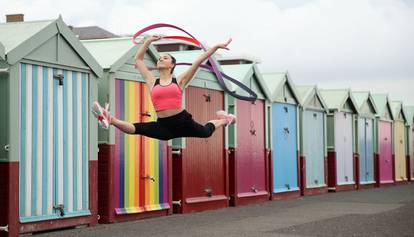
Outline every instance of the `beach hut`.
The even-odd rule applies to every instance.
[[[327,179],[327,160],[326,137],[326,123],[327,119],[326,114],[328,108],[316,86],[296,86],[298,92],[301,100],[299,119],[300,129],[300,164],[301,178],[300,182],[302,195],[308,195],[319,194],[328,192]]]
[[[408,122],[404,109],[402,101],[391,101],[391,108],[393,109],[394,121],[394,129],[393,127],[394,135],[394,141],[393,139],[394,150],[393,148],[394,154],[395,165],[394,172],[394,177],[396,184],[403,184],[408,182],[407,173],[407,138],[406,134],[407,130],[406,126]]]
[[[299,147],[298,142],[299,136],[298,121],[299,97],[295,87],[288,73],[273,73],[271,74],[263,74],[264,81],[270,92],[271,109],[270,116],[270,140],[271,150],[270,175],[271,199],[275,200],[296,197],[300,196],[299,181]]]
[[[358,188],[371,187],[375,187],[375,166],[378,165],[375,161],[375,137],[376,135],[375,126],[377,110],[375,104],[373,100],[370,92],[352,92],[352,94],[355,99],[359,112],[357,119],[357,139],[356,143],[358,158],[357,181]]]
[[[252,102],[235,99],[234,97],[227,95],[228,106],[227,110],[237,116],[238,120],[235,125],[230,126],[228,135],[229,147],[229,172],[230,204],[235,206],[240,205],[261,202],[269,200],[269,176],[268,169],[269,145],[268,122],[270,107],[268,100],[270,94],[255,63],[244,63],[233,59],[230,61],[221,59],[222,68],[225,73],[233,78],[238,80],[251,89],[258,95],[257,101]],[[240,94],[245,93],[239,88],[230,88]],[[231,62],[236,64],[228,64]]]
[[[407,170],[408,180],[410,181],[414,180],[414,106],[405,106],[404,109],[406,113],[408,123],[407,136],[407,147],[408,145],[407,152],[408,150],[407,157],[408,155],[407,160],[408,161],[407,166]]]
[[[55,20],[23,22],[25,21],[0,23],[0,105],[2,109],[0,117],[0,127],[2,131],[0,135],[0,211],[0,226],[8,226],[9,236],[16,236],[20,233],[27,233],[80,225],[94,225],[98,222],[97,207],[97,122],[89,112],[89,106],[97,97],[97,80],[102,74],[102,69],[65,24],[60,17]]]
[[[174,212],[181,213],[195,212],[228,207],[229,203],[228,164],[228,149],[225,137],[225,129],[221,128],[208,138],[183,138],[173,139],[172,143],[173,163],[173,200]],[[202,124],[216,118],[216,111],[225,109],[228,103],[223,91],[217,81],[215,74],[205,69],[199,68],[187,87],[184,91],[183,96],[183,106],[188,112],[192,114],[194,120]],[[176,58],[177,62],[186,62],[191,63],[195,61],[204,51],[196,49],[192,50],[168,52]],[[177,66],[174,71],[177,76],[184,72],[189,66]],[[216,62],[219,68],[221,66]]]
[[[328,106],[329,110],[327,117],[327,137],[328,159],[328,185],[330,191],[336,191],[351,190],[356,188],[355,177],[356,174],[355,169],[355,156],[354,152],[355,132],[355,125],[354,121],[355,117],[358,113],[358,108],[354,99],[349,89],[338,89],[334,90],[321,90],[321,93]]]
[[[378,135],[376,137],[376,160],[378,165],[376,172],[375,170],[377,186],[381,186],[390,185],[394,184],[394,168],[393,145],[393,124],[394,118],[389,99],[387,94],[372,94],[372,97],[377,109],[377,115],[376,130]]]
[[[171,163],[171,152],[167,142],[142,136],[130,135],[124,133],[112,126],[109,130],[99,129],[99,170],[98,174],[99,180],[99,214],[101,223],[116,222],[172,214],[170,189]],[[134,66],[134,57],[140,45],[133,45],[131,37],[90,40],[81,41],[96,59],[104,70],[104,74],[99,84],[99,100],[101,104],[110,103],[110,111],[118,118],[132,122],[144,122],[156,120],[156,115],[149,94],[149,90],[142,76]],[[151,45],[145,55],[144,60],[148,67],[154,67],[159,57],[158,52]],[[153,72],[157,74],[158,70]]]

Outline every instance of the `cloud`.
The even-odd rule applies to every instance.
[[[260,69],[265,72],[288,70],[296,84],[317,84],[321,87],[349,87],[367,90],[388,90],[392,98],[414,105],[414,94],[408,88],[414,88],[414,26],[414,4],[407,0],[353,0],[343,1],[321,0],[296,0],[292,1],[274,0],[251,0],[247,1],[229,0],[192,1],[180,0],[154,0],[138,1],[126,0],[104,1],[63,1],[39,0],[35,1],[18,0],[8,3],[0,12],[3,16],[7,12],[24,12],[28,19],[36,19],[55,18],[59,12],[68,24],[77,25],[99,25],[113,32],[123,34],[132,34],[143,27],[156,22],[165,22],[179,25],[210,45],[224,41],[231,36],[232,40],[230,55],[249,54],[261,60]],[[168,30],[157,31],[172,35],[178,33]]]

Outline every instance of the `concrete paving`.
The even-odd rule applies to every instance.
[[[298,198],[291,200],[266,202],[262,204],[230,208],[193,214],[175,215],[165,217],[90,227],[62,230],[38,234],[37,236],[87,237],[97,236],[101,237],[118,236],[122,237],[137,236],[172,236],[183,237],[206,236],[210,237],[221,236],[279,236],[283,237],[338,236],[401,236],[414,237],[414,184],[357,191],[333,193],[322,195]]]

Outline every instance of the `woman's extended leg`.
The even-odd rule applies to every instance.
[[[120,120],[114,117],[112,117],[110,123],[112,125],[116,127],[125,133],[131,134],[135,134],[135,127],[132,123]]]
[[[133,123],[117,119],[113,117],[112,117],[110,123],[125,133],[139,135],[143,135],[149,137],[158,139],[163,140],[168,140],[172,138],[172,135],[170,131],[162,126],[162,125],[154,121],[153,122]]]
[[[205,138],[209,137],[216,131],[224,126],[235,123],[236,119],[234,115],[230,115],[223,111],[217,114],[218,119],[211,120],[204,125],[202,125],[197,122],[193,120],[191,114],[187,114],[187,119],[184,124],[181,124],[171,128],[175,137],[198,137]]]
[[[211,120],[207,122],[214,124],[213,125],[215,126],[215,130],[216,132],[218,128],[219,129],[224,126],[228,124],[228,123],[227,119],[218,119],[214,120]]]
[[[215,131],[220,128],[224,126],[232,124],[236,122],[236,118],[234,115],[230,114],[229,114],[225,111],[221,110],[216,112],[218,119],[214,120],[210,120],[209,122],[215,125]]]

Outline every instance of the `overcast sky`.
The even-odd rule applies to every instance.
[[[248,0],[140,0],[72,0],[68,1],[44,0],[16,0],[10,1],[0,0],[0,14],[4,23],[6,14],[25,13],[25,20],[54,19],[60,14],[68,25],[81,26],[97,25],[117,34],[131,34],[148,25],[161,22],[177,25],[185,29],[210,46],[224,41],[229,37],[233,38],[229,52],[224,52],[225,55],[248,55],[261,60],[259,68],[264,72],[288,71],[296,84],[317,84],[322,88],[351,88],[355,90],[368,90],[379,93],[388,92],[393,100],[401,100],[406,104],[414,105],[414,0]],[[153,33],[178,34],[166,29]]]

